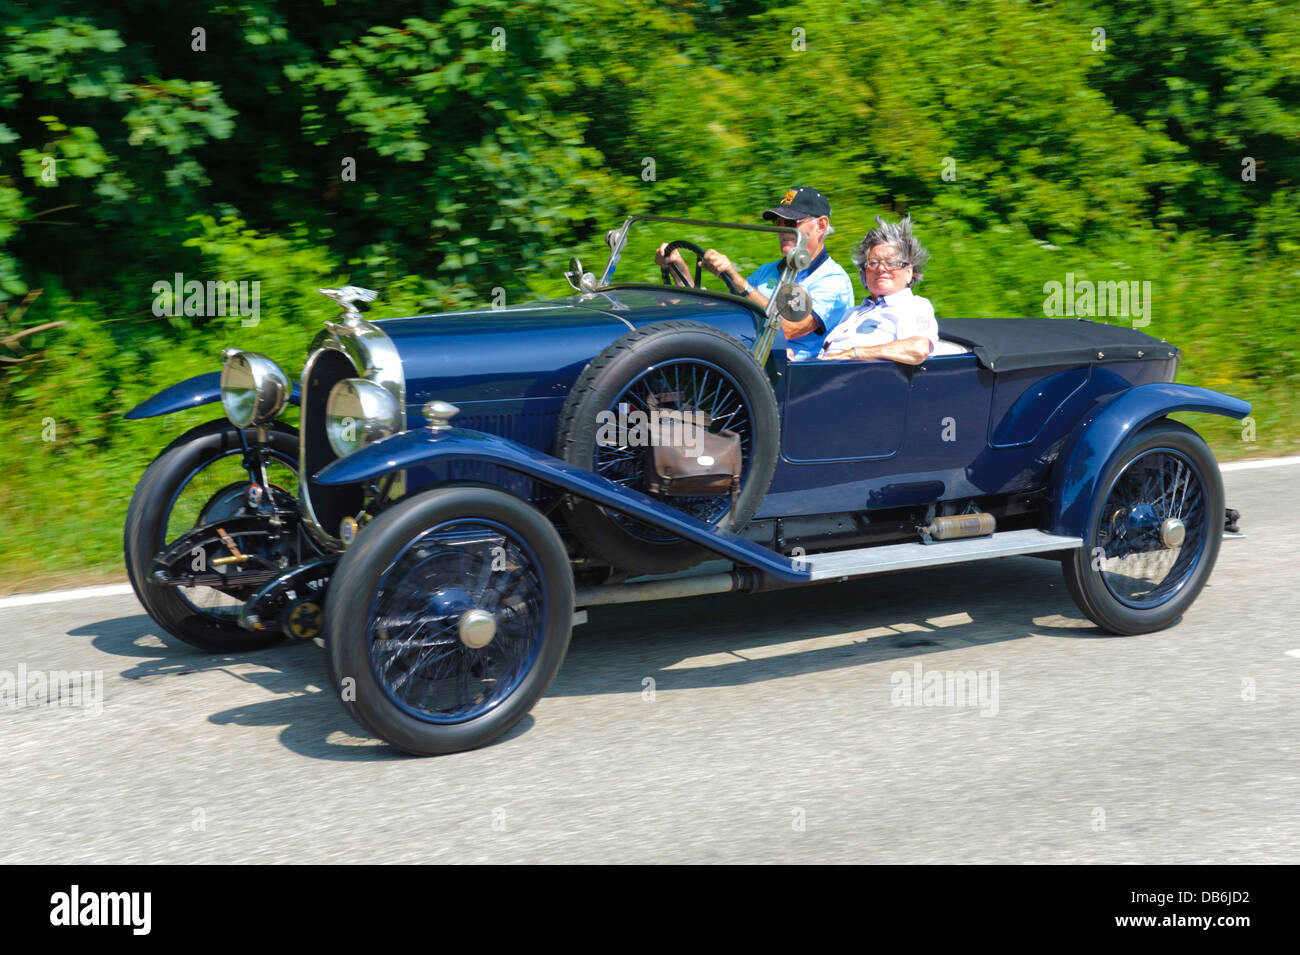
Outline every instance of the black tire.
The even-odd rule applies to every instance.
[[[599,473],[646,493],[646,480],[636,461],[597,461],[599,414],[614,409],[622,398],[656,374],[667,376],[675,369],[700,368],[736,392],[743,409],[745,458],[740,491],[733,508],[727,498],[662,498],[666,503],[733,531],[740,531],[749,523],[766,493],[775,469],[779,450],[779,412],[771,384],[762,368],[735,338],[712,326],[692,321],[664,321],[629,332],[597,354],[576,381],[559,416],[555,455],[579,467]],[[562,501],[568,529],[586,553],[627,572],[660,574],[685,569],[707,558],[708,551],[608,511],[584,499],[569,494]]]
[[[1137,432],[1114,454],[1101,475],[1083,533],[1083,546],[1062,561],[1068,591],[1084,614],[1104,631],[1122,636],[1161,630],[1178,620],[1199,594],[1215,565],[1221,540],[1224,515],[1222,479],[1215,457],[1196,432],[1179,423],[1163,419]],[[1185,520],[1185,533],[1180,546],[1166,546],[1160,530],[1170,518]]]
[[[229,500],[243,448],[238,427],[219,420],[196,427],[171,443],[147,468],[136,487],[127,513],[124,531],[124,557],[129,579],[138,598],[150,617],[172,636],[203,651],[226,653],[260,649],[281,642],[285,636],[277,631],[250,632],[237,624],[238,603],[210,588],[176,588],[152,582],[150,575],[154,557],[183,532],[212,516],[210,503],[218,496]],[[273,467],[269,478],[286,477],[280,467],[297,474],[297,438],[295,430],[278,424],[267,432]],[[276,485],[289,494],[296,493],[296,487],[282,487],[283,480]]]
[[[348,712],[368,731],[406,753],[423,756],[469,750],[489,743],[520,721],[550,686],[567,652],[572,626],[574,587],[566,550],[555,528],[532,506],[508,493],[478,486],[450,486],[419,493],[391,507],[365,526],[337,565],[326,600],[324,628],[331,682]],[[469,612],[492,615],[493,637],[483,647],[468,646],[462,628]]]

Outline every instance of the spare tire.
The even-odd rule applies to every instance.
[[[736,338],[710,325],[691,321],[665,321],[630,331],[596,355],[576,381],[559,417],[555,456],[643,493],[650,493],[643,449],[598,442],[601,424],[635,410],[647,413],[650,406],[707,414],[716,427],[736,432],[741,440],[742,466],[739,492],[734,495],[689,497],[652,495],[681,511],[731,531],[741,531],[753,517],[772,480],[779,450],[779,414],[772,387],[763,369]],[[567,495],[562,504],[569,530],[585,552],[627,573],[669,573],[692,566],[709,556],[707,551],[666,532],[605,509],[575,495]]]

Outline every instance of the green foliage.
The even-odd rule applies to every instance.
[[[238,0],[210,6],[127,0],[109,6],[47,0],[9,5],[0,40],[0,303],[44,288],[23,323],[67,322],[33,341],[35,358],[0,368],[5,482],[21,491],[0,508],[0,567],[10,574],[74,566],[115,568],[121,517],[136,476],[163,442],[213,409],[127,426],[120,413],[150,393],[186,376],[215,369],[221,346],[256,347],[296,372],[307,340],[334,307],[313,290],[349,281],[381,290],[380,315],[483,305],[500,286],[511,303],[568,292],[560,273],[571,253],[598,269],[605,231],[633,210],[749,222],[791,183],[815,184],[831,198],[837,231],[829,246],[841,263],[876,215],[910,213],[934,255],[922,289],[943,316],[1040,314],[1047,281],[1151,281],[1151,332],[1184,348],[1180,378],[1256,401],[1254,444],[1223,418],[1198,422],[1225,456],[1290,448],[1295,440],[1300,355],[1289,314],[1300,288],[1300,26],[1289,3],[1201,0],[993,0],[981,4],[919,0],[880,13],[878,4],[688,0],[649,7],[606,0],[318,4],[309,0]],[[261,321],[154,315],[152,285],[180,273],[187,279],[259,282]],[[649,258],[657,239],[689,237],[753,267],[774,257],[770,236],[661,235],[636,232],[619,278],[658,278]]]

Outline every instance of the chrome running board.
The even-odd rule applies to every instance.
[[[1081,538],[1054,535],[1031,529],[1002,532],[983,537],[946,541],[929,544],[913,542],[810,555],[801,558],[815,582],[864,576],[879,573],[957,563],[991,558],[1076,549],[1083,545]]]

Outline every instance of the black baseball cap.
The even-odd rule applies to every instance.
[[[800,186],[788,189],[778,204],[762,213],[762,218],[769,221],[778,218],[797,220],[807,217],[830,217],[831,211],[828,201],[822,193],[810,187]]]

